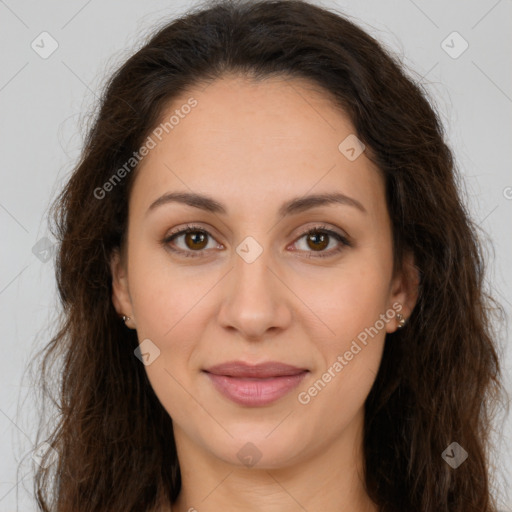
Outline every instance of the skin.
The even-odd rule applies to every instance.
[[[378,372],[386,334],[397,330],[397,318],[391,319],[308,404],[299,403],[298,394],[309,389],[336,360],[350,348],[352,341],[398,301],[407,319],[417,298],[417,274],[409,255],[403,271],[394,275],[391,227],[385,200],[383,177],[364,153],[351,162],[337,147],[354,129],[348,117],[316,86],[304,80],[275,78],[256,83],[230,74],[204,88],[196,88],[174,100],[163,117],[167,118],[192,96],[199,104],[141,161],[130,197],[126,248],[112,257],[113,302],[118,314],[130,316],[127,326],[137,330],[139,343],[148,338],[161,352],[145,369],[155,393],[172,418],[183,482],[182,490],[172,511],[291,511],[377,511],[364,490],[362,459],[364,403]],[[218,392],[201,369],[229,360],[243,360],[255,364],[273,359],[310,370],[298,388],[269,405],[256,407],[237,406]],[[308,194],[340,192],[362,203],[365,212],[349,204],[323,205],[282,218],[276,212],[285,201]],[[227,214],[208,212],[180,203],[166,203],[148,211],[149,206],[164,193],[180,191],[207,194],[225,206]],[[187,223],[197,224],[211,235],[202,244],[185,234],[167,245],[203,256],[185,257],[172,252],[161,242],[172,230],[185,228]],[[323,225],[349,238],[350,247],[329,236],[325,244],[302,234],[309,229]],[[254,238],[264,251],[249,264],[235,250],[248,235]],[[236,455],[250,441],[262,456],[253,467],[245,466]]]

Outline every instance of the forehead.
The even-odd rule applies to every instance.
[[[161,120],[165,124],[174,114],[174,123],[161,131],[160,140],[155,139],[156,145],[142,161],[137,171],[133,192],[147,205],[163,192],[192,189],[214,195],[224,202],[240,201],[240,206],[250,200],[252,205],[266,208],[268,203],[281,204],[283,198],[306,194],[309,190],[316,193],[337,191],[375,203],[383,200],[383,181],[380,173],[364,152],[353,161],[339,148],[344,141],[355,136],[355,130],[349,118],[322,88],[306,80],[282,77],[255,81],[235,75],[222,78],[211,83],[193,88],[173,100],[162,113]],[[192,104],[194,108],[182,108]]]

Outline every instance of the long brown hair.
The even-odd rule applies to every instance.
[[[501,397],[500,368],[490,314],[499,309],[484,290],[484,258],[477,230],[462,201],[458,174],[439,119],[425,92],[373,38],[342,15],[299,0],[272,0],[264,1],[219,1],[196,7],[179,19],[167,23],[112,75],[102,95],[98,113],[87,136],[80,161],[53,206],[53,230],[59,242],[55,272],[62,306],[62,324],[42,353],[42,381],[48,394],[56,361],[59,378],[57,421],[47,441],[59,455],[55,464],[38,470],[35,484],[38,503],[42,511],[69,512],[142,512],[175,500],[181,488],[180,470],[173,437],[172,421],[154,393],[142,364],[133,353],[138,344],[136,332],[126,328],[113,307],[109,260],[113,250],[123,246],[129,192],[137,167],[125,167],[157,124],[168,102],[195,85],[217,79],[229,72],[256,79],[278,76],[305,78],[320,86],[350,117],[358,135],[386,179],[386,198],[393,229],[395,269],[401,268],[405,251],[412,251],[421,277],[418,302],[405,328],[389,336],[378,375],[365,404],[364,456],[367,492],[383,512],[495,512],[489,478],[489,435],[493,413]],[[469,453],[468,459],[455,470],[444,461],[441,454],[454,440]],[[124,166],[121,180],[111,179]]]

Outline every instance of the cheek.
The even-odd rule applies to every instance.
[[[189,395],[189,362],[204,326],[201,321],[205,314],[204,304],[201,300],[212,285],[213,276],[202,279],[187,278],[187,273],[150,253],[142,250],[131,257],[132,267],[130,271],[130,292],[137,325],[137,335],[140,343],[147,339],[156,346],[159,352],[157,357],[145,369],[151,385],[161,404],[172,418],[179,423],[186,421],[186,414],[201,415],[201,410],[194,411],[197,404]]]
[[[129,279],[130,293],[137,323],[137,329],[140,336],[157,339],[161,341],[170,340],[175,336],[176,331],[181,330],[187,325],[188,316],[193,315],[197,318],[203,304],[200,302],[214,283],[216,276],[209,272],[203,272],[197,267],[182,267],[171,261],[164,248],[141,244],[134,248],[129,260]]]
[[[337,307],[333,309],[332,313],[338,332],[344,336],[355,337],[363,330],[373,325],[385,311],[388,301],[388,290],[389,282],[387,274],[381,273],[377,267],[354,268],[348,275],[343,276],[343,281],[339,286],[337,296],[333,298]]]
[[[390,261],[385,261],[376,253],[369,251],[366,255],[360,254],[346,262],[323,280],[318,281],[314,289],[309,289],[307,304],[322,321],[324,336],[318,336],[318,322],[310,322],[309,339],[316,340],[315,347],[318,356],[315,375],[301,390],[305,393],[302,402],[310,411],[317,410],[320,416],[336,411],[339,421],[344,422],[354,414],[363,404],[372,386],[380,366],[386,333],[386,327],[395,311],[388,312],[389,286],[391,272]],[[386,312],[390,315],[386,322]]]
[[[313,273],[309,270],[310,275],[295,275],[294,290],[300,297],[304,297],[307,305],[316,318],[322,320],[323,339],[330,340],[329,345],[340,348],[366,328],[372,327],[388,307],[389,295],[389,285],[391,277],[391,267],[389,262],[384,262],[378,254],[368,251],[367,254],[359,253],[352,255],[335,268],[321,269],[326,271]],[[318,338],[318,321],[311,321],[311,339]]]
[[[359,273],[354,272],[346,275],[342,284],[333,288],[324,302],[318,299],[316,303],[318,314],[334,333],[320,338],[311,330],[309,334],[311,339],[316,341],[317,362],[314,373],[306,384],[300,388],[297,399],[303,408],[303,412],[310,416],[313,427],[323,431],[326,437],[335,436],[351,422],[361,409],[373,385],[380,366],[386,335],[386,323],[381,319],[381,315],[385,314],[387,283],[380,282],[378,273],[365,272]],[[324,418],[331,418],[330,423],[325,425]]]

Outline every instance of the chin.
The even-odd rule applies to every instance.
[[[296,437],[295,433],[285,428],[277,422],[272,422],[272,425],[266,424],[260,428],[250,427],[246,423],[240,424],[235,428],[227,427],[232,437],[225,435],[220,439],[203,439],[203,443],[214,456],[228,464],[251,469],[275,469],[293,465],[304,451],[305,439]]]

